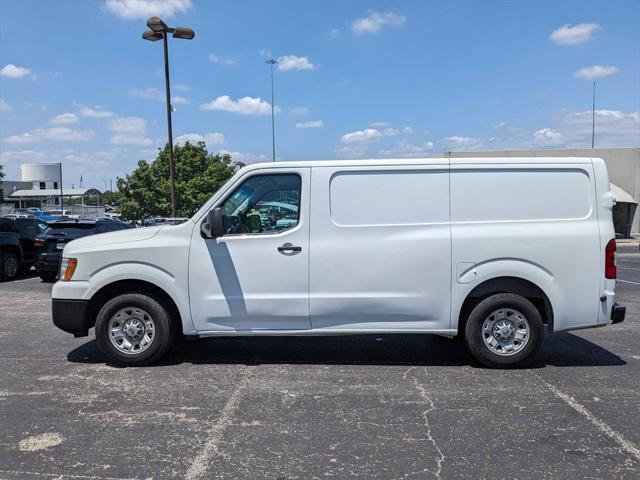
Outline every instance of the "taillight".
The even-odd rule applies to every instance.
[[[616,256],[616,252],[617,248],[615,239],[611,239],[607,244],[605,248],[605,278],[610,279],[616,279],[617,275]]]
[[[41,246],[44,245],[45,241],[43,238],[36,237],[34,240],[34,244],[37,246]]]

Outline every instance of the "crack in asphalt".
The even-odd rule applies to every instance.
[[[429,404],[429,408],[423,411],[422,414],[426,428],[426,436],[437,452],[436,463],[436,471],[428,470],[427,471],[435,476],[435,478],[440,479],[442,473],[444,462],[446,458],[432,434],[429,418],[429,413],[437,409],[436,408],[433,401],[428,395],[425,387],[419,383],[416,377],[412,375],[412,379],[414,386],[422,399]],[[411,367],[403,373],[403,379],[407,379],[409,373],[417,367]]]

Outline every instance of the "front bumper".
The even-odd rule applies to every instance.
[[[613,307],[612,305],[611,316],[612,324],[615,324],[623,322],[626,314],[626,307],[617,303],[614,303]]]
[[[84,300],[56,299],[52,298],[52,311],[53,323],[59,328],[66,332],[71,333],[76,337],[88,336],[89,322],[87,314],[88,301]]]

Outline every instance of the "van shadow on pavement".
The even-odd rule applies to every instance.
[[[469,365],[479,366],[466,351],[461,342],[431,335],[393,334],[389,335],[369,335],[293,337],[219,337],[190,341],[178,340],[166,357],[152,366],[165,366],[185,363],[198,364],[243,364],[247,365],[268,364],[370,365],[443,366]],[[539,355],[528,368],[541,368],[549,365],[558,367],[575,366],[619,366],[627,364],[619,356],[585,339],[570,333],[559,333],[546,337]],[[97,348],[95,340],[91,340],[68,353],[67,360],[76,363],[108,363],[108,359]]]

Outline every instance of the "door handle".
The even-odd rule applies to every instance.
[[[277,248],[279,252],[299,252],[303,249],[302,248],[301,246],[295,246],[291,244],[287,243]]]

